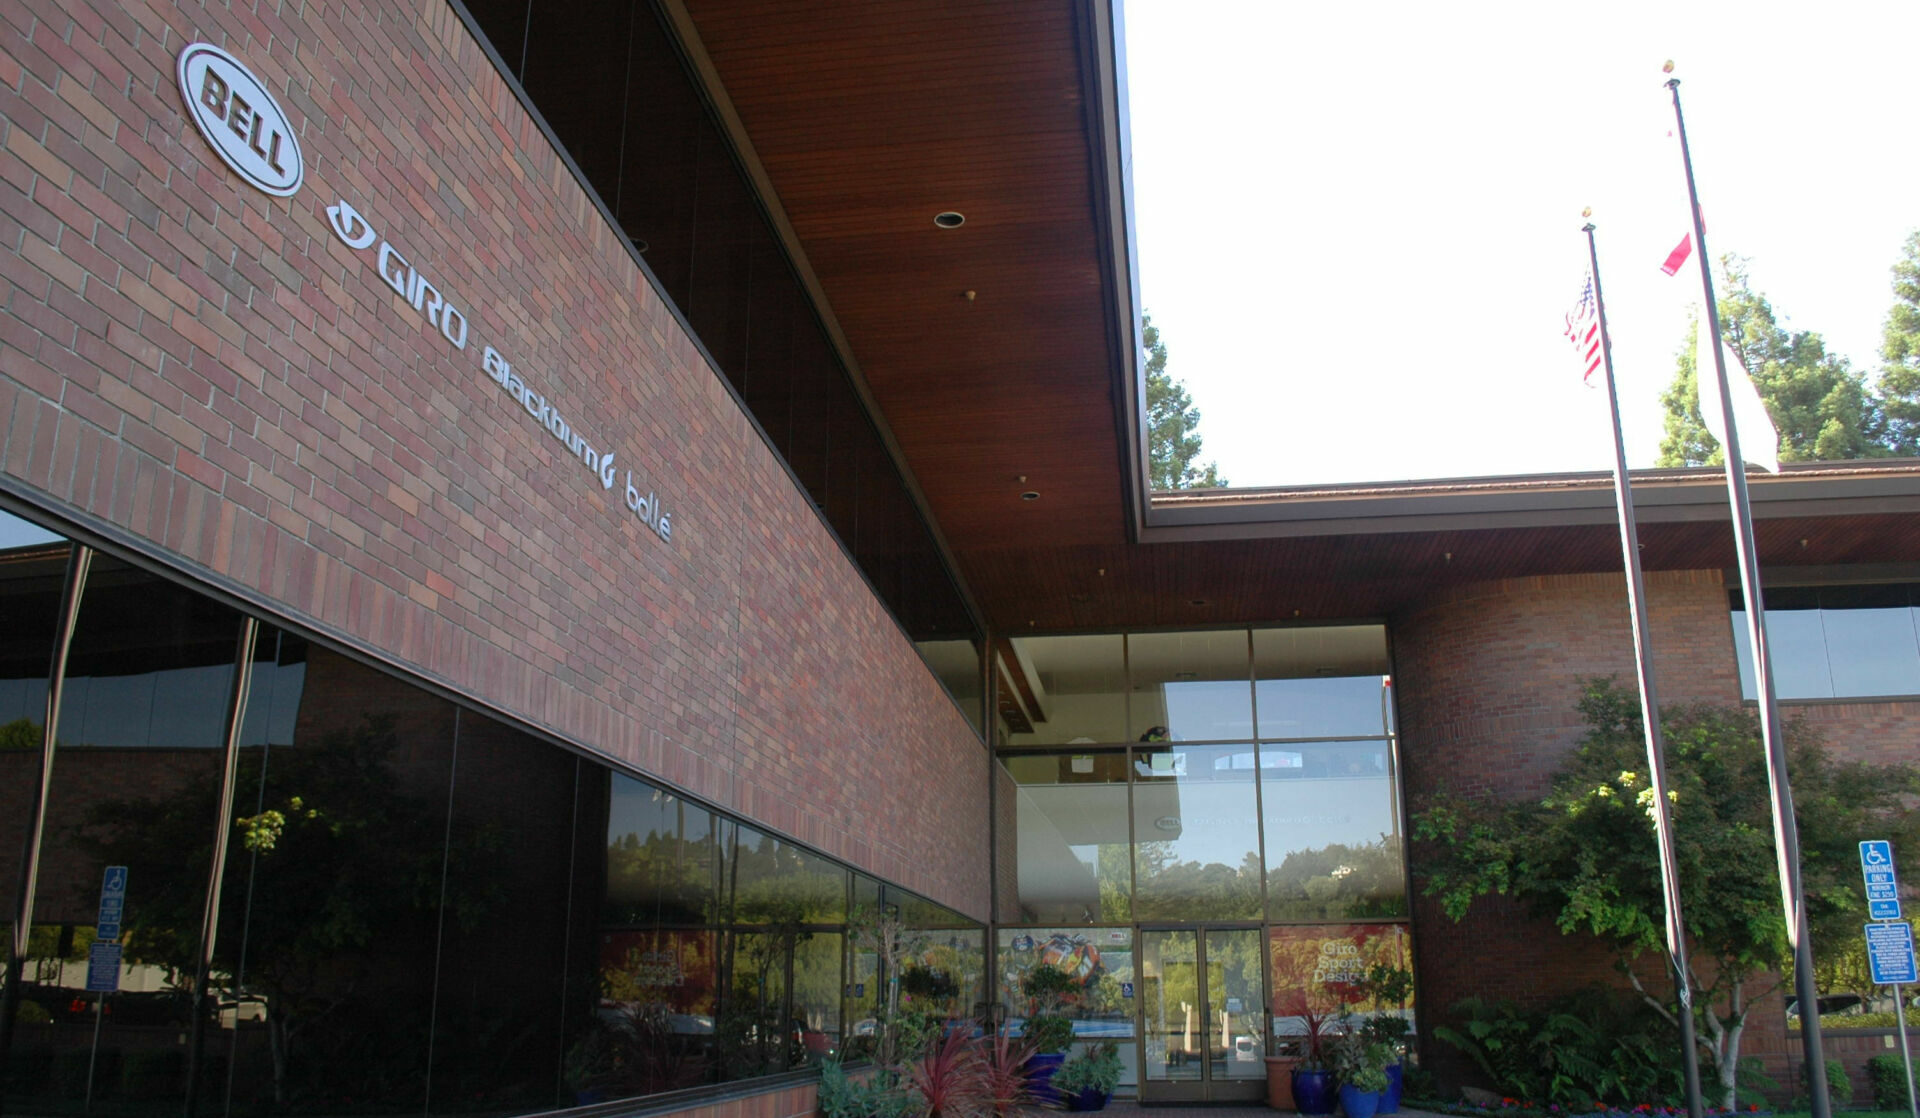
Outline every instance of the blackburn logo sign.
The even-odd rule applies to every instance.
[[[195,125],[226,164],[252,186],[272,196],[292,196],[302,184],[304,169],[299,145],[286,114],[258,78],[232,55],[210,43],[190,44],[179,56],[176,70],[181,93]]]

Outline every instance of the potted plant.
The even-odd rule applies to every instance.
[[[1275,1110],[1288,1111],[1295,1109],[1295,1099],[1292,1086],[1293,1073],[1302,1063],[1301,1046],[1297,1040],[1275,1036],[1271,1040],[1271,1054],[1265,1057],[1268,1105]]]
[[[1414,988],[1411,970],[1391,963],[1380,963],[1369,968],[1365,988],[1377,1010],[1367,1018],[1361,1029],[1368,1043],[1387,1046],[1393,1057],[1384,1070],[1388,1081],[1376,1113],[1390,1115],[1398,1112],[1403,1084],[1405,1044],[1407,1031],[1404,1007]],[[1389,1004],[1397,1007],[1393,1009],[1380,1008]]]
[[[1292,1102],[1301,1114],[1310,1116],[1331,1115],[1336,1101],[1336,1080],[1329,1062],[1327,1049],[1331,1020],[1330,1014],[1306,995],[1304,991],[1296,990],[1292,998],[1282,1006],[1281,1016],[1297,1018],[1304,1028],[1297,1042],[1298,1059],[1290,1074]]]
[[[1397,1054],[1393,1046],[1370,1041],[1364,1029],[1349,1030],[1333,1047],[1333,1060],[1340,1082],[1339,1099],[1347,1118],[1375,1118],[1382,1093],[1387,1089],[1386,1068],[1396,1060]]]
[[[1067,997],[1079,989],[1077,981],[1065,971],[1050,965],[1038,965],[1027,972],[1021,983],[1022,992],[1029,1000],[1029,1011],[1023,1027],[1023,1035],[1033,1051],[1026,1064],[1029,1090],[1035,1101],[1043,1105],[1054,1105],[1060,1101],[1050,1081],[1065,1061],[1065,1053],[1074,1038],[1072,1020],[1062,1011]]]
[[[1122,1074],[1122,1065],[1116,1043],[1102,1042],[1087,1047],[1067,1059],[1052,1078],[1051,1085],[1063,1098],[1069,1109],[1077,1111],[1095,1111],[1104,1109],[1117,1086]]]

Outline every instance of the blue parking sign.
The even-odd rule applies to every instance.
[[[1916,975],[1916,965],[1910,924],[1903,922],[1883,922],[1864,925],[1872,982],[1877,985],[1912,984],[1920,980],[1920,975]]]
[[[96,923],[96,938],[103,940],[114,940],[120,936],[127,884],[128,871],[126,866],[107,866],[104,871]]]
[[[1890,842],[1885,840],[1871,840],[1858,843],[1870,918],[1877,920],[1899,920],[1902,915],[1892,851]]]

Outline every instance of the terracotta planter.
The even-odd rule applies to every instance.
[[[1267,1090],[1267,1104],[1275,1110],[1288,1111],[1296,1109],[1292,1085],[1292,1075],[1300,1061],[1298,1057],[1282,1056],[1270,1056],[1265,1058]]]

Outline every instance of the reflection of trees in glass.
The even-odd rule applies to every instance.
[[[713,892],[712,872],[713,842],[710,833],[692,837],[682,836],[677,827],[673,830],[653,830],[643,837],[631,832],[611,837],[607,848],[607,887],[605,923],[613,925],[651,924],[682,925],[703,923],[711,907]]]
[[[1269,904],[1273,920],[1356,919],[1399,917],[1407,915],[1403,842],[1400,836],[1383,834],[1378,842],[1356,845],[1337,843],[1314,849],[1292,851],[1268,875]]]
[[[796,918],[800,911],[797,907],[789,909],[786,919],[772,922],[764,931],[728,933],[723,961],[728,977],[724,982],[721,1014],[715,1025],[716,1042],[726,1077],[736,1079],[774,1073],[802,1064],[806,1058],[802,1038],[804,1023],[796,1019],[793,991],[794,963],[801,946],[812,939],[815,934]]]
[[[847,872],[792,845],[741,827],[725,872],[725,899],[730,901],[733,924],[767,924],[787,920],[805,923],[842,923],[846,917]]]
[[[403,1101],[423,1078],[427,1004],[413,1004],[406,991],[430,989],[436,911],[441,908],[443,862],[461,889],[445,889],[446,926],[472,932],[496,916],[505,898],[482,867],[500,843],[488,823],[456,823],[447,847],[445,796],[413,795],[389,763],[400,744],[392,717],[366,716],[358,726],[326,735],[313,745],[242,753],[236,786],[264,805],[259,813],[235,819],[214,966],[217,981],[231,983],[245,951],[244,993],[265,999],[276,1106],[333,1098],[351,1067],[355,1093]],[[87,833],[90,853],[104,864],[126,864],[142,903],[128,908],[128,957],[193,974],[218,792],[203,782],[166,799],[103,801],[91,813]]]
[[[1259,913],[1261,864],[1257,851],[1247,853],[1238,868],[1215,862],[1175,861],[1176,843],[1164,841],[1142,841],[1135,846],[1136,893],[1133,906],[1139,919],[1257,918]]]

